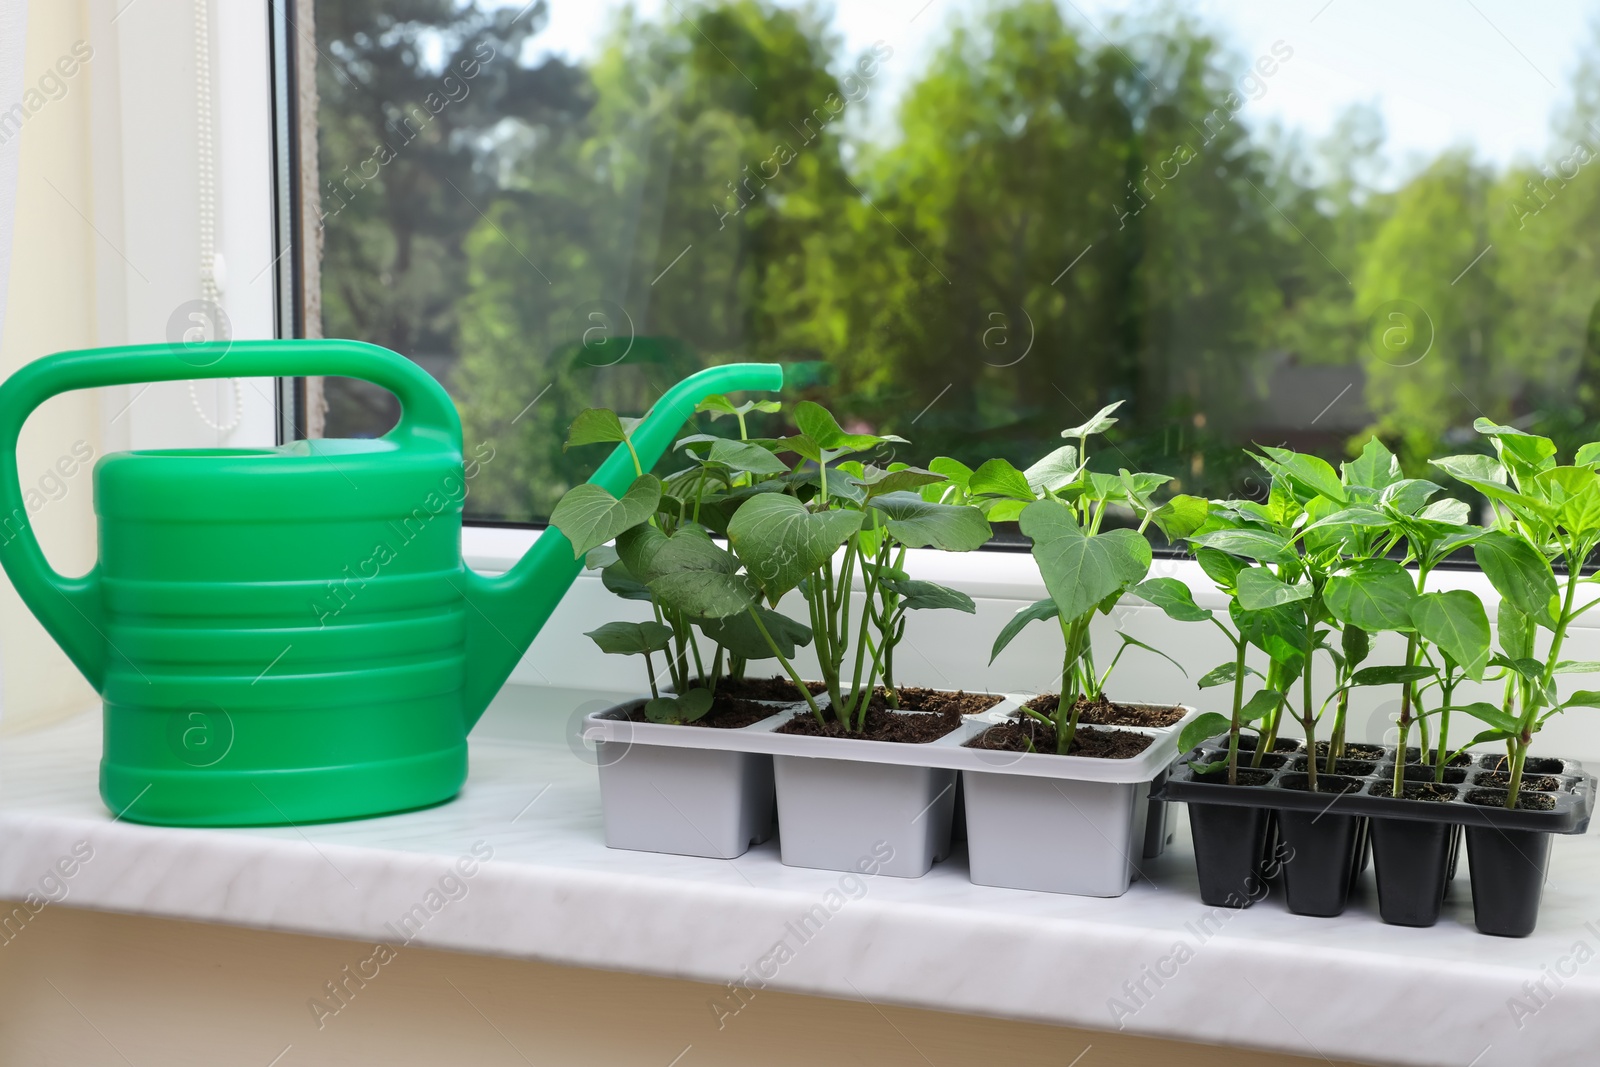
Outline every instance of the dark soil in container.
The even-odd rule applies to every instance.
[[[786,677],[776,676],[769,678],[733,678],[724,676],[717,684],[718,697],[727,696],[745,700],[800,701],[804,699],[798,692],[792,680]],[[808,688],[814,695],[826,692],[826,686],[820,682],[806,682]],[[705,686],[704,680],[697,680],[692,687],[701,687]]]
[[[920,744],[936,740],[960,726],[962,717],[956,713],[931,714],[915,712],[899,712],[887,710],[874,701],[868,708],[865,727],[861,732],[847,732],[838,721],[829,717],[824,728],[807,709],[776,729],[778,733],[808,736],[823,736],[899,743]]]
[[[1243,768],[1238,769],[1236,785],[1241,786],[1262,786],[1271,781],[1272,775],[1267,771]],[[1229,784],[1227,768],[1195,775],[1194,780],[1200,782],[1225,785]]]
[[[770,717],[778,710],[769,705],[757,703],[751,700],[732,697],[718,691],[711,709],[702,719],[683,725],[716,729],[736,729],[751,725]],[[649,722],[641,705],[629,715],[631,720],[637,722]]]
[[[1169,726],[1179,721],[1185,713],[1181,707],[1151,707],[1112,703],[1103,697],[1095,702],[1081,697],[1078,702],[1079,722],[1098,725],[1153,727]],[[1028,701],[1025,706],[1044,715],[1054,715],[1059,706],[1060,700],[1058,694],[1045,694]]]
[[[1366,776],[1372,774],[1377,765],[1372,761],[1350,758],[1335,759],[1335,768],[1333,773],[1343,775]],[[1307,768],[1307,757],[1301,756],[1294,760],[1292,770],[1304,772]],[[1317,769],[1320,775],[1326,772],[1326,751],[1317,759]]]
[[[1437,767],[1418,764],[1408,764],[1404,771],[1405,780],[1409,782],[1433,782],[1437,780]],[[1444,784],[1463,784],[1466,777],[1466,771],[1459,767],[1445,767],[1443,780]],[[1390,763],[1385,765],[1377,772],[1381,776],[1393,779],[1394,765]]]
[[[1056,754],[1056,729],[1052,726],[1029,718],[1002,723],[992,727],[967,743],[965,747],[1002,751]],[[1067,755],[1095,758],[1120,759],[1132,758],[1145,750],[1155,740],[1150,736],[1126,731],[1097,729],[1079,726]]]
[[[1523,769],[1525,774],[1560,774],[1565,772],[1565,762],[1557,758],[1526,758]],[[1482,766],[1489,770],[1510,772],[1512,763],[1507,756],[1496,756],[1494,757],[1485,757]]]
[[[972,715],[986,711],[1003,701],[1003,697],[987,693],[947,692],[934,689],[915,687],[901,687],[898,691],[900,709],[942,713],[953,711],[963,715]],[[874,695],[878,698],[884,698],[884,690],[880,687]]]
[[[1490,789],[1483,788],[1470,791],[1465,798],[1467,802],[1479,806],[1504,808],[1508,793],[1507,789]],[[1547,793],[1518,792],[1518,807],[1530,810],[1545,811],[1555,810],[1556,798]]]
[[[1357,779],[1335,775],[1318,774],[1316,792],[1332,795],[1359,792],[1364,783]],[[1282,776],[1279,783],[1283,788],[1311,792],[1309,776],[1301,773],[1289,773]]]
[[[1289,763],[1290,756],[1283,753],[1267,753],[1262,755],[1258,762],[1253,753],[1241,750],[1238,762],[1239,768],[1265,769],[1272,770],[1281,769]],[[1227,757],[1227,747],[1206,748],[1203,752],[1200,762],[1226,761]],[[1303,769],[1303,757],[1299,757],[1295,769]]]
[[[1301,742],[1295,739],[1285,738],[1279,738],[1274,742],[1273,751],[1284,753],[1299,752],[1303,747]],[[1256,750],[1258,738],[1254,735],[1243,735],[1239,736],[1239,749],[1252,751]]]
[[[1406,784],[1401,799],[1435,802],[1449,802],[1457,799],[1459,791],[1454,786],[1438,784],[1429,781],[1417,783]],[[1372,784],[1369,795],[1379,797],[1393,797],[1392,781],[1381,781]]]
[[[1343,759],[1370,761],[1375,762],[1384,758],[1388,755],[1387,750],[1380,746],[1352,743],[1345,743],[1343,751]],[[1328,741],[1318,741],[1316,749],[1319,759],[1326,760],[1328,752]]]
[[[1539,792],[1552,792],[1560,789],[1561,784],[1558,779],[1544,775],[1524,776],[1520,785],[1523,790]],[[1498,771],[1479,774],[1476,785],[1484,786],[1509,786],[1510,776],[1509,772]]]

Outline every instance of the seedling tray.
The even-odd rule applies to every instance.
[[[1262,879],[1261,859],[1270,824],[1275,822],[1287,853],[1282,868],[1289,911],[1299,915],[1330,916],[1341,913],[1371,840],[1381,917],[1387,924],[1428,927],[1436,922],[1454,873],[1463,829],[1469,853],[1476,925],[1481,932],[1499,936],[1527,936],[1536,924],[1552,834],[1585,833],[1594,808],[1596,779],[1573,760],[1541,760],[1525,774],[1524,785],[1538,784],[1533,778],[1553,778],[1553,788],[1523,790],[1554,798],[1551,810],[1469,804],[1464,797],[1475,788],[1505,789],[1505,782],[1495,780],[1504,757],[1476,754],[1446,772],[1454,800],[1428,801],[1374,795],[1374,789],[1392,782],[1395,748],[1384,746],[1382,757],[1357,768],[1345,763],[1333,777],[1353,789],[1337,793],[1291,788],[1288,782],[1304,783],[1304,748],[1278,753],[1282,765],[1249,769],[1267,777],[1261,784],[1241,786],[1199,779],[1190,762],[1213,763],[1225,755],[1224,736],[1212,739],[1182,756],[1155,797],[1189,804],[1202,899],[1213,906],[1247,907]],[[1240,753],[1246,764],[1254,753]]]
[[[1189,764],[1193,761],[1209,763],[1226,757],[1225,737],[1211,739],[1183,756],[1173,768],[1158,798],[1162,800],[1400,819],[1576,835],[1587,831],[1594,807],[1596,778],[1574,760],[1556,760],[1562,769],[1539,774],[1557,779],[1558,789],[1542,792],[1555,798],[1554,810],[1513,809],[1467,803],[1464,797],[1475,788],[1506,788],[1503,783],[1479,780],[1496,772],[1492,766],[1503,756],[1473,754],[1470,763],[1458,768],[1465,772],[1463,782],[1445,787],[1457,791],[1457,800],[1425,801],[1371,795],[1374,786],[1392,783],[1394,748],[1388,746],[1370,773],[1336,775],[1363,783],[1358,791],[1340,794],[1314,793],[1285,786],[1285,778],[1304,778],[1305,771],[1292,769],[1303,751],[1277,753],[1287,757],[1279,769],[1251,768],[1271,775],[1263,785],[1235,786],[1200,779]],[[1240,751],[1241,772],[1247,768],[1253,752]]]
[[[781,733],[777,729],[808,710],[802,702],[775,707],[773,715],[745,727],[722,730],[634,721],[629,715],[636,702],[589,715],[584,738],[598,742],[624,768],[626,751],[715,753],[771,760],[775,777],[781,856],[787,864],[853,871],[870,853],[883,873],[916,878],[949,853],[957,783],[963,786],[971,878],[980,884],[1111,897],[1125,891],[1135,870],[1132,856],[1157,854],[1165,842],[1165,805],[1149,799],[1150,787],[1169,767],[1179,733],[1198,713],[1188,708],[1177,721],[1165,727],[1103,726],[1151,737],[1150,745],[1130,759],[1113,759],[968,748],[967,743],[992,726],[1011,720],[1031,694],[1007,694],[997,706],[963,719],[955,730],[929,743],[905,743]],[[1052,847],[1040,848],[1037,827],[1051,827]],[[688,811],[690,823],[709,822]]]

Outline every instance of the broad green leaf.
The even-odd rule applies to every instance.
[[[1302,532],[1306,532],[1329,527],[1357,527],[1372,528],[1385,527],[1391,524],[1389,517],[1370,505],[1356,505],[1351,507],[1338,509],[1306,526]]]
[[[1520,732],[1520,724],[1515,717],[1504,711],[1501,707],[1485,702],[1476,702],[1454,706],[1448,710],[1465,712],[1506,735],[1513,735]]]
[[[618,537],[616,545],[620,560],[637,580],[647,583],[653,576],[653,562],[656,554],[667,541],[667,537],[658,527],[647,525],[634,526]]]
[[[1473,545],[1475,559],[1497,591],[1523,613],[1545,627],[1554,627],[1552,606],[1557,597],[1557,583],[1550,564],[1539,552],[1522,539],[1500,531],[1490,531],[1480,538]]]
[[[700,619],[695,622],[707,638],[746,660],[760,660],[774,657],[774,652],[747,611],[717,619]],[[782,614],[757,604],[754,609],[785,659],[792,659],[798,647],[804,647],[811,642],[813,635],[810,628]]]
[[[934,547],[945,551],[964,552],[979,548],[991,539],[992,531],[982,512],[974,506],[930,503],[912,492],[894,492],[869,500],[868,506],[886,515],[888,533],[899,543],[911,548]]]
[[[1600,691],[1577,690],[1561,702],[1560,708],[1581,707],[1600,708]]]
[[[573,545],[575,559],[581,557],[590,550],[615,538],[630,528],[646,523],[655,512],[661,496],[661,482],[652,475],[645,474],[635,480],[622,498],[618,499],[603,488],[592,483],[584,483],[569,490],[555,506],[549,522],[561,531]]]
[[[1600,525],[1600,474],[1585,467],[1555,467],[1539,473],[1532,481],[1532,489],[1542,494],[1555,511],[1557,521],[1570,532],[1585,535],[1592,534]]]
[[[1176,542],[1186,539],[1204,525],[1209,515],[1209,503],[1205,498],[1184,494],[1177,494],[1161,505],[1152,515],[1152,519],[1169,541]]]
[[[1092,417],[1080,425],[1061,431],[1061,438],[1082,438],[1090,435],[1103,433],[1120,420],[1110,417],[1125,401],[1117,401],[1102,408]]]
[[[830,463],[837,455],[827,452],[811,437],[802,434],[795,436],[785,437],[778,440],[777,445],[779,451],[787,451],[796,453],[806,459],[819,464],[824,462],[824,456]]]
[[[1389,507],[1403,515],[1414,515],[1424,508],[1433,497],[1442,491],[1442,487],[1431,481],[1424,479],[1403,479],[1384,489],[1379,498],[1381,504]]]
[[[1211,738],[1229,732],[1231,728],[1231,721],[1223,715],[1213,712],[1208,712],[1199,716],[1188,724],[1180,734],[1177,744],[1180,752],[1188,752],[1202,744]]]
[[[647,701],[644,708],[646,719],[652,722],[675,724],[695,722],[704,717],[713,708],[714,694],[709,689],[695,688],[679,696],[664,696]]]
[[[1231,589],[1236,585],[1237,575],[1247,566],[1245,562],[1220,550],[1201,547],[1197,547],[1194,553],[1197,561],[1202,569],[1220,588]]]
[[[1265,457],[1255,457],[1270,473],[1288,479],[1298,491],[1309,496],[1319,495],[1341,504],[1347,501],[1344,485],[1330,464],[1318,457],[1271,446],[1262,446]]]
[[[607,654],[642,654],[666,649],[672,638],[672,629],[653,620],[640,623],[612,622],[585,633]]]
[[[664,606],[694,618],[719,618],[743,612],[759,599],[759,591],[751,578],[735,573],[739,564],[729,553],[716,545],[703,528],[691,525],[675,531],[654,555],[649,589]]]
[[[1355,562],[1347,572],[1328,579],[1323,592],[1323,599],[1329,611],[1339,622],[1358,626],[1368,631],[1407,630],[1411,628],[1410,607],[1416,596],[1414,580],[1409,572],[1393,561],[1376,559]]]
[[[1520,611],[1508,600],[1502,599],[1497,612],[1496,633],[1500,648],[1509,659],[1519,659],[1531,657],[1534,646],[1535,627],[1532,619]]]
[[[1213,686],[1220,685],[1227,685],[1238,676],[1238,663],[1230,660],[1217,665],[1201,675],[1197,685],[1204,689],[1209,689]],[[1249,667],[1245,667],[1245,673],[1255,673]]]
[[[718,438],[712,443],[706,458],[707,462],[725,467],[734,472],[747,472],[757,474],[783,474],[789,472],[789,466],[767,449],[751,443]]]
[[[1027,501],[1035,500],[1037,495],[1033,490],[1025,474],[1005,460],[996,458],[987,461],[970,475],[967,488],[973,494],[992,495]]]
[[[639,420],[619,418],[612,410],[600,408],[590,408],[578,413],[571,425],[563,449],[595,443],[618,443],[624,441],[628,433]]]
[[[623,599],[641,601],[651,601],[653,597],[648,586],[638,580],[620,560],[605,568],[601,573],[601,580],[606,589]]]
[[[1600,442],[1593,442],[1582,445],[1578,450],[1574,460],[1575,465],[1593,468],[1600,465]]]
[[[1600,661],[1578,661],[1564,660],[1557,663],[1553,670],[1553,674],[1583,674],[1600,672]]]
[[[973,470],[959,461],[949,457],[938,457],[928,464],[928,469],[932,472],[940,475],[964,490],[968,489]]]
[[[1434,459],[1430,463],[1452,477],[1469,484],[1490,483],[1503,488],[1507,485],[1506,472],[1501,463],[1493,457],[1477,454],[1465,454]]]
[[[1407,666],[1403,665],[1384,665],[1364,668],[1353,673],[1351,680],[1351,685],[1364,687],[1402,684],[1418,681],[1431,677],[1436,673],[1435,669],[1424,665]]]
[[[1065,445],[1053,451],[1032,465],[1023,474],[1035,496],[1045,491],[1057,491],[1076,480],[1081,469],[1076,445]]]
[[[1503,462],[1508,466],[1515,466],[1522,472],[1530,474],[1549,469],[1555,465],[1556,446],[1547,438],[1529,434],[1517,428],[1496,424],[1484,417],[1474,421],[1474,429],[1480,433],[1490,437]]]
[[[1241,723],[1253,722],[1271,714],[1283,700],[1283,693],[1269,689],[1264,689],[1255,693],[1240,710],[1239,717]]]
[[[1024,627],[1032,622],[1057,618],[1059,613],[1055,600],[1047,598],[1036,602],[1031,605],[1016,612],[997,637],[992,648],[990,661],[991,665],[994,660]]]
[[[1346,670],[1353,670],[1370,655],[1371,644],[1370,633],[1358,626],[1347,624],[1341,629],[1341,646]]]
[[[602,570],[619,561],[619,557],[615,549],[608,545],[603,545],[589,551],[585,556],[585,562],[584,566],[586,570]]]
[[[1489,661],[1491,634],[1487,614],[1479,598],[1467,589],[1422,594],[1416,597],[1411,609],[1412,621],[1418,633],[1448,654],[1475,681],[1480,681]]]
[[[864,489],[868,501],[875,497],[915,490],[927,485],[934,485],[947,481],[944,476],[933,472],[903,465],[893,470],[882,470],[868,464],[857,477]]]
[[[1133,530],[1121,529],[1086,537],[1069,506],[1050,499],[1029,505],[1021,515],[1021,531],[1033,541],[1033,555],[1039,566],[1046,585],[1063,618],[1073,620],[1087,614],[1109,596],[1137,584],[1148,572],[1152,557],[1149,541]]]
[[[1312,597],[1313,589],[1310,582],[1304,580],[1293,585],[1283,583],[1267,569],[1262,567],[1249,567],[1238,574],[1238,599],[1244,610],[1253,611],[1306,600]]]
[[[1188,586],[1177,578],[1157,578],[1146,580],[1130,590],[1132,595],[1160,608],[1171,618],[1181,621],[1203,621],[1213,617],[1213,611],[1197,605]]]
[[[906,579],[892,579],[885,584],[901,598],[901,605],[909,610],[953,609],[975,615],[975,602],[967,594],[930,581]]]
[[[1451,498],[1430,502],[1415,514],[1421,520],[1455,526],[1465,526],[1471,520],[1471,510],[1468,503]]]
[[[1356,486],[1382,490],[1402,478],[1401,468],[1395,455],[1374,436],[1367,441],[1359,458],[1342,464],[1343,480],[1347,487]]]
[[[848,538],[859,530],[863,520],[862,512],[842,510],[814,513],[792,496],[767,494],[745,501],[729,522],[728,535],[732,548],[772,604],[822,566]]]
[[[824,450],[863,451],[885,442],[904,443],[904,439],[893,435],[852,434],[844,432],[832,414],[820,405],[810,401],[802,401],[794,407],[795,422],[802,435],[808,437]]]
[[[998,498],[988,498],[978,504],[990,523],[1017,522],[1022,512],[1029,506],[1030,501]]]
[[[1270,532],[1244,529],[1217,530],[1193,538],[1194,544],[1265,563],[1282,564],[1292,564],[1299,558],[1285,537]]]
[[[1464,455],[1430,461],[1439,469],[1478,490],[1495,502],[1501,503],[1523,517],[1546,523],[1554,521],[1553,509],[1543,502],[1507,486],[1505,467],[1493,458],[1479,455]]]
[[[1303,658],[1305,621],[1304,610],[1297,605],[1286,605],[1254,611],[1245,610],[1235,598],[1229,605],[1229,613],[1242,638],[1285,665],[1293,665]]]
[[[737,561],[725,550],[715,543],[704,528],[691,524],[686,524],[667,537],[654,554],[651,564],[651,583],[659,576],[688,571],[709,571],[726,574],[733,574],[738,568]]]

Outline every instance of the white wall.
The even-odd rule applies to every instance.
[[[35,1],[28,19],[24,87],[34,87],[63,57],[92,48],[92,56],[23,123],[8,313],[0,341],[0,374],[51,352],[87,347],[167,341],[173,311],[199,296],[197,188],[198,96],[194,5],[182,0]],[[255,0],[210,0],[210,39],[218,176],[218,245],[228,276],[222,300],[237,338],[271,336],[273,303],[267,25],[266,3]],[[126,448],[272,443],[274,422],[271,384],[258,380],[238,385],[245,406],[238,426],[225,435],[212,427],[235,421],[233,385],[201,382],[192,399],[187,383],[110,388],[58,397],[42,407],[25,426],[17,460],[23,486],[37,485],[79,441],[98,454]],[[0,583],[0,719],[8,731],[79,711],[95,702],[92,693],[6,583]],[[93,564],[96,543],[89,472],[66,464],[74,473],[31,516],[49,559],[63,573],[81,574]]]

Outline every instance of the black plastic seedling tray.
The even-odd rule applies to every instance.
[[[1289,909],[1296,914],[1330,916],[1340,914],[1371,843],[1383,922],[1424,927],[1437,921],[1465,828],[1477,925],[1483,933],[1524,937],[1534,928],[1549,855],[1549,835],[1585,833],[1594,809],[1596,779],[1573,760],[1530,760],[1523,782],[1547,786],[1533,792],[1554,798],[1551,810],[1469,804],[1464,798],[1475,789],[1505,789],[1494,777],[1505,757],[1473,755],[1447,770],[1446,800],[1398,799],[1373,793],[1392,784],[1394,747],[1384,747],[1380,760],[1341,761],[1336,775],[1320,774],[1317,794],[1305,790],[1305,755],[1299,746],[1264,757],[1271,767],[1247,768],[1253,753],[1241,752],[1241,778],[1251,769],[1252,784],[1228,785],[1223,771],[1198,776],[1189,763],[1222,759],[1219,737],[1182,756],[1169,774],[1159,799],[1189,804],[1203,901],[1214,906],[1244,907],[1259,898],[1263,875],[1281,870]],[[1276,828],[1278,842],[1267,856],[1268,828]],[[1407,775],[1425,774],[1430,783],[1432,769],[1412,765]]]
[[[1554,810],[1515,809],[1467,803],[1464,799],[1445,801],[1408,800],[1370,794],[1373,785],[1392,785],[1393,749],[1388,747],[1384,761],[1343,761],[1375,764],[1372,772],[1364,774],[1338,774],[1332,777],[1362,782],[1360,790],[1341,794],[1307,792],[1302,788],[1290,788],[1285,780],[1305,780],[1306,772],[1297,769],[1296,753],[1278,753],[1288,757],[1280,768],[1261,769],[1271,777],[1262,785],[1227,786],[1224,771],[1205,778],[1225,777],[1223,781],[1204,780],[1193,772],[1190,761],[1212,762],[1225,757],[1225,752],[1209,742],[1182,757],[1169,774],[1160,800],[1178,801],[1382,817],[1579,835],[1587,830],[1594,806],[1595,776],[1583,772],[1580,764],[1567,760],[1551,761],[1563,765],[1560,773],[1525,774],[1525,778],[1554,777],[1560,788],[1536,791],[1556,797]],[[1474,755],[1472,763],[1458,769],[1465,770],[1465,780],[1450,786],[1462,798],[1477,788],[1505,788],[1503,784],[1479,783],[1481,777],[1498,773],[1482,765],[1484,757]],[[1241,772],[1249,768],[1250,752],[1241,752]],[[1322,773],[1319,761],[1319,782],[1331,776]],[[1490,756],[1490,762],[1504,757]]]

